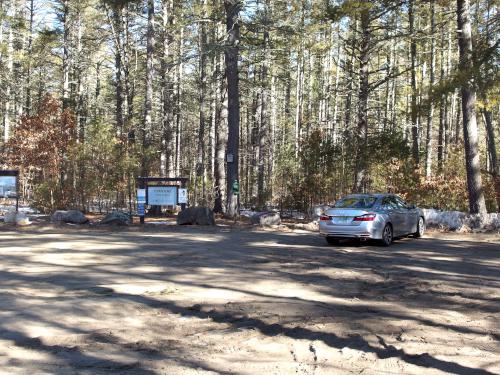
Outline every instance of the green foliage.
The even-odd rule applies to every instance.
[[[37,209],[42,212],[46,213],[50,213],[58,209],[65,209],[67,206],[66,202],[67,193],[60,189],[60,188],[55,180],[48,180],[35,185],[33,193],[33,198],[32,205]]]
[[[137,174],[139,164],[137,154],[133,148],[127,148],[117,136],[113,126],[98,119],[87,126],[86,133],[86,138],[85,143],[77,148],[77,158],[80,169],[79,189],[82,193],[82,204],[89,200],[97,201],[99,205],[108,197],[112,196],[114,192],[120,191],[124,191],[130,187],[129,182],[133,176]]]

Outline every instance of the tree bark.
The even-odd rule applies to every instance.
[[[469,211],[474,214],[478,213],[482,214],[486,213],[486,209],[482,181],[480,171],[480,162],[478,146],[478,133],[475,109],[476,95],[473,83],[471,78],[465,78],[461,85],[463,126],[465,150],[465,158],[467,174],[467,181],[469,200]],[[463,74],[472,76],[473,63],[472,60],[472,42],[469,0],[457,0],[457,20],[459,52],[460,57],[459,68]]]
[[[488,153],[490,161],[490,172],[492,176],[495,190],[495,196],[497,205],[497,209],[500,210],[500,171],[495,140],[495,130],[493,124],[492,115],[491,110],[487,109],[483,109],[482,112],[486,130],[487,131]]]
[[[215,193],[214,212],[219,213],[223,213],[225,207],[224,202],[224,198],[226,195],[226,185],[225,176],[226,172],[225,167],[225,160],[227,140],[227,92],[224,80],[217,80],[217,92],[220,99],[220,105],[216,106],[215,121],[215,152],[214,177],[214,187]],[[223,62],[222,55],[221,60],[216,67],[217,78],[219,75],[220,67]]]
[[[62,99],[63,109],[68,108],[70,104],[70,68],[71,70],[70,61],[70,35],[69,12],[69,0],[62,0],[63,12],[62,16],[63,32],[63,56],[62,60],[63,80]]]
[[[264,207],[266,198],[265,183],[265,166],[269,156],[268,149],[268,110],[267,112],[269,98],[268,75],[268,64],[269,66],[268,55],[269,33],[266,28],[263,37],[263,62],[261,67],[260,88],[261,86],[260,100],[261,100],[259,121],[258,154],[258,165],[257,188],[258,207]],[[266,25],[267,28],[267,10],[265,10]]]
[[[31,94],[31,66],[32,58],[33,42],[34,20],[35,13],[34,4],[34,0],[29,0],[29,13],[28,42],[27,51],[28,55],[27,59],[26,78],[26,101],[24,114],[27,116],[30,116],[32,103]]]
[[[355,138],[356,148],[356,166],[354,178],[354,192],[363,192],[367,173],[367,153],[368,113],[369,81],[369,64],[371,48],[370,47],[371,40],[370,19],[370,14],[368,9],[363,9],[361,13],[361,34],[359,62],[360,60],[359,75],[358,110],[357,119],[357,133]]]
[[[417,52],[415,36],[414,21],[414,0],[409,0],[408,9],[409,23],[410,45],[411,83],[411,124],[412,146],[412,155],[415,166],[418,166],[420,162],[419,151],[419,129],[417,107],[416,66],[416,58]]]
[[[227,215],[234,218],[238,214],[237,209],[238,197],[234,193],[233,188],[233,184],[239,180],[239,152],[239,128],[240,114],[239,91],[239,78],[238,63],[239,47],[238,47],[240,36],[239,14],[241,7],[241,2],[238,0],[225,0],[224,3],[226,14],[227,42],[227,46],[225,51],[226,75],[228,91],[228,115],[227,172],[227,190],[228,194],[227,201]]]
[[[149,169],[147,157],[146,157],[149,144],[148,138],[152,128],[152,116],[153,94],[154,70],[153,62],[154,46],[154,35],[155,31],[154,26],[155,11],[154,6],[154,0],[147,0],[148,18],[147,33],[146,37],[147,41],[146,52],[146,72],[145,93],[144,116],[142,127],[141,125],[142,137],[141,175],[146,177],[149,173]]]
[[[11,119],[12,113],[12,82],[6,82],[6,97],[4,117],[4,132],[3,137],[4,143],[7,143],[10,138],[12,118]],[[12,31],[12,24],[9,28],[7,51],[7,70],[11,78],[13,76],[14,50],[13,46],[14,42],[13,29]]]
[[[205,140],[206,116],[205,107],[207,82],[206,71],[206,64],[207,60],[206,56],[207,34],[206,27],[207,9],[207,4],[206,0],[202,0],[202,19],[199,23],[198,39],[199,59],[199,83],[198,100],[199,122],[198,134],[197,151],[196,182],[195,185],[195,203],[197,203],[197,191],[199,182],[201,179],[201,204],[206,205],[206,151]]]
[[[162,5],[163,27],[163,53],[160,66],[161,72],[162,109],[161,113],[162,133],[160,164],[161,175],[167,177],[173,177],[173,120],[173,110],[172,106],[173,102],[173,94],[174,88],[171,76],[171,71],[173,67],[171,45],[173,41],[172,33],[173,15],[173,0],[164,0]]]
[[[433,143],[433,122],[434,105],[432,96],[435,76],[435,41],[434,37],[435,33],[435,5],[432,0],[430,4],[431,18],[431,29],[430,34],[431,42],[429,76],[429,85],[428,94],[429,108],[427,117],[426,138],[426,149],[425,172],[427,178],[431,177],[432,171]]]

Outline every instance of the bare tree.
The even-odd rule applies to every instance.
[[[458,39],[460,59],[459,68],[466,77],[463,80],[461,88],[462,102],[463,127],[465,150],[465,157],[467,176],[467,182],[469,198],[469,209],[471,213],[486,213],[485,201],[480,169],[480,162],[478,146],[478,132],[475,109],[476,101],[476,93],[474,87],[472,76],[473,63],[472,60],[472,42],[470,14],[470,5],[469,0],[457,0],[457,17]]]

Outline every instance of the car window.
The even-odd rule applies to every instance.
[[[393,196],[389,196],[383,198],[381,205],[383,209],[390,210],[400,209],[402,207],[401,206],[397,200]]]
[[[404,209],[408,208],[408,206],[402,199],[398,197],[394,197],[396,203],[399,209],[400,208],[406,208]]]
[[[335,203],[334,207],[339,208],[372,208],[377,199],[376,197],[347,197],[340,200]]]

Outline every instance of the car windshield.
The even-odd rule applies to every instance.
[[[370,208],[373,206],[377,199],[376,197],[368,196],[366,197],[348,197],[341,199],[336,202],[334,207],[337,208]]]

